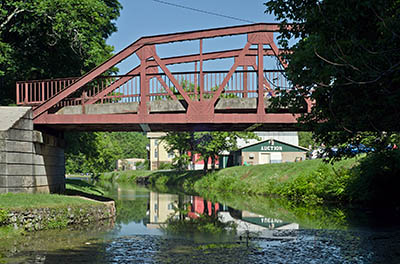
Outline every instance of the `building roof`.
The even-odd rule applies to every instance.
[[[241,150],[252,147],[257,145],[262,144],[268,141],[277,142],[281,144],[286,145],[291,147],[296,148],[303,151],[309,151],[309,149],[299,146],[298,146],[284,142],[279,140],[273,139],[268,139],[254,143],[246,145],[238,149],[239,150]]]

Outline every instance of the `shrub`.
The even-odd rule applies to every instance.
[[[0,226],[7,224],[8,220],[8,213],[10,212],[6,211],[8,210],[0,209]]]
[[[380,206],[390,206],[396,204],[400,204],[400,199],[398,194],[400,183],[400,150],[387,150],[382,152],[369,154],[360,162],[360,164],[352,169],[352,174],[346,191],[350,200],[360,202],[368,202],[376,205],[380,204]]]

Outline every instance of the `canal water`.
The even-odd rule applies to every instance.
[[[400,263],[400,222],[395,213],[365,211],[335,207],[318,206],[298,207],[285,200],[224,194],[212,196],[204,192],[203,196],[187,194],[171,190],[161,193],[141,186],[111,184],[107,187],[109,196],[116,200],[118,215],[116,219],[91,224],[87,226],[77,226],[64,230],[55,230],[30,233],[24,236],[1,242],[0,247],[0,263],[220,263],[388,263]]]

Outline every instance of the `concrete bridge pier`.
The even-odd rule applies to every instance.
[[[17,192],[34,193],[38,192],[45,193],[62,193],[65,189],[65,163],[64,148],[65,144],[63,139],[33,129],[32,111],[31,107],[0,107],[0,193]]]

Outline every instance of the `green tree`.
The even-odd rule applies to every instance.
[[[120,149],[119,158],[121,159],[134,158],[138,158],[147,159],[147,151],[146,147],[149,143],[149,139],[147,137],[144,133],[134,132],[113,132],[108,134],[111,140],[117,144]]]
[[[166,143],[166,150],[169,152],[178,151],[178,155],[175,156],[173,161],[176,167],[180,170],[186,169],[190,161],[187,153],[194,150],[194,132],[170,132],[161,139]]]
[[[298,134],[299,141],[299,145],[306,148],[313,147],[316,145],[315,140],[314,142],[312,132],[303,131],[299,131]]]
[[[265,3],[268,13],[274,13],[277,19],[282,22],[280,44],[291,52],[284,55],[284,59],[288,62],[287,77],[296,86],[290,90],[281,89],[279,97],[274,100],[274,105],[284,105],[296,109],[304,97],[310,97],[314,104],[311,113],[305,114],[300,120],[309,129],[314,131],[315,139],[329,147],[334,145],[345,146],[350,143],[357,144],[363,139],[363,131],[371,131],[377,140],[375,146],[378,151],[391,139],[393,131],[399,131],[400,95],[400,0],[379,1],[371,0],[326,0],[320,1],[272,0]]]
[[[147,152],[146,147],[149,141],[143,133],[131,132],[93,132],[73,133],[65,133],[66,147],[65,153],[66,157],[66,169],[67,173],[94,173],[111,171],[115,169],[115,164],[118,159],[131,158],[147,158]]]
[[[121,6],[118,0],[1,0],[0,6],[0,105],[6,105],[15,102],[15,81],[19,80],[38,79],[79,76],[101,63],[106,59],[111,56],[113,48],[104,41],[117,29],[113,21],[119,16]]]

